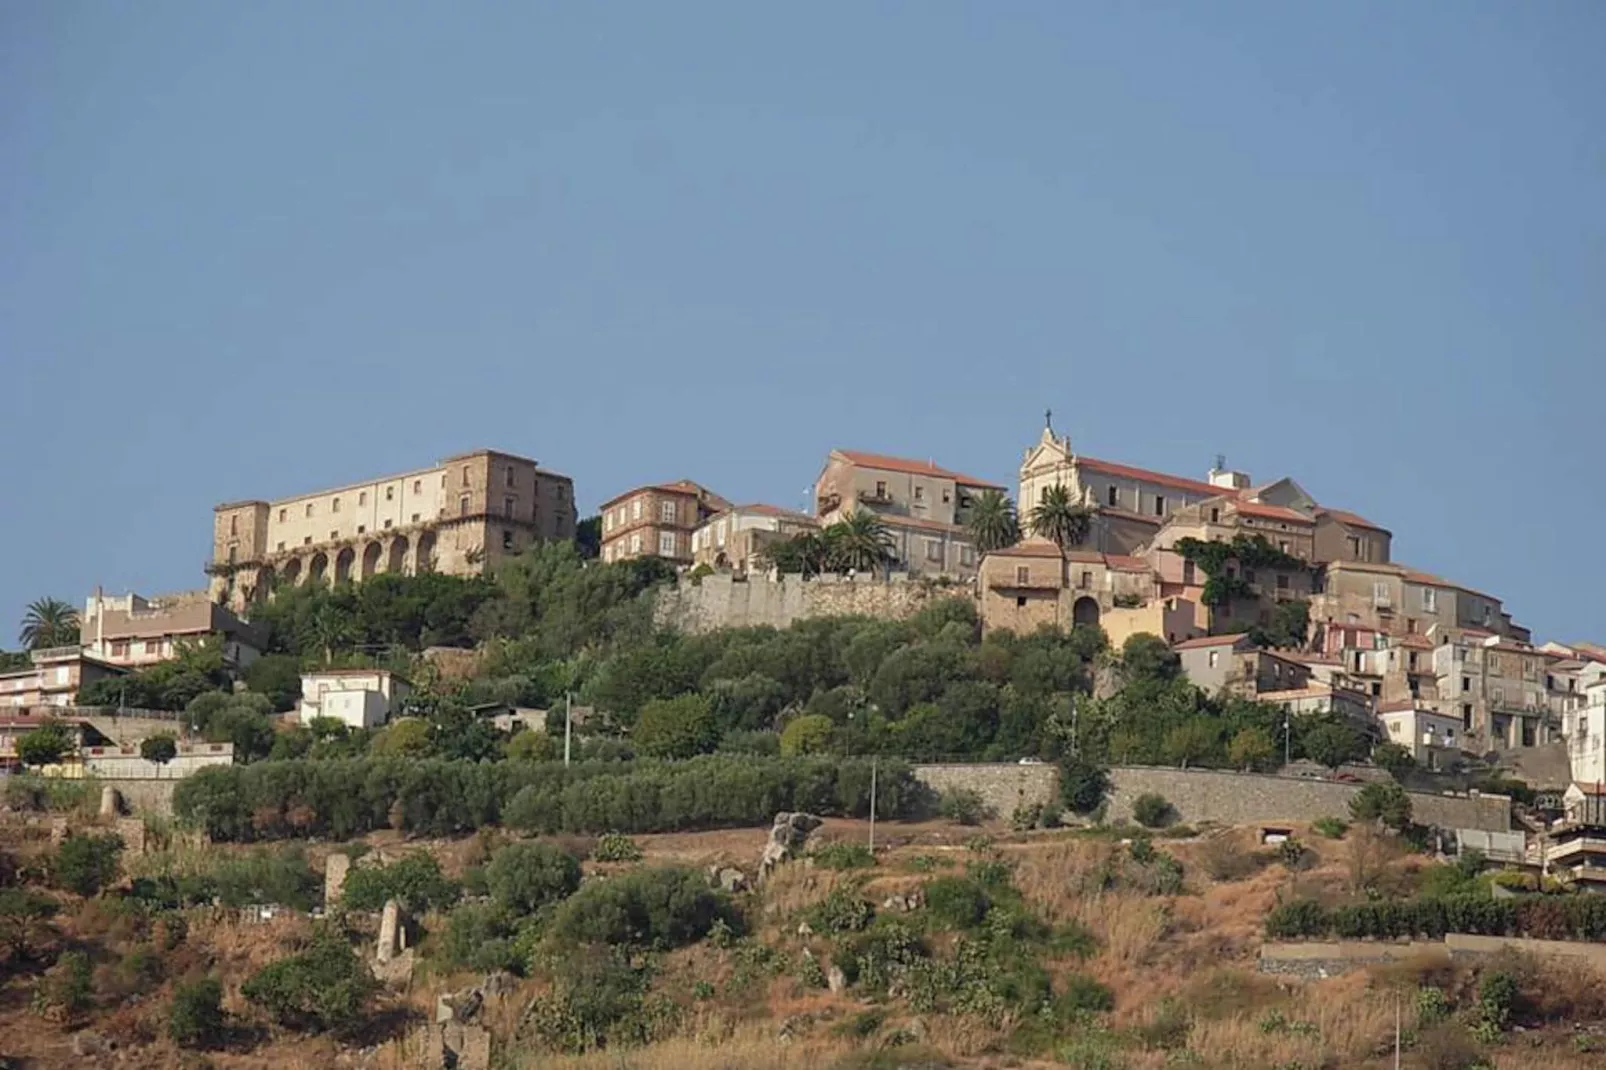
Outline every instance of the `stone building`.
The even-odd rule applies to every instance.
[[[261,630],[241,619],[228,608],[210,601],[205,590],[147,599],[132,593],[121,596],[106,596],[98,590],[87,601],[80,628],[84,652],[102,662],[127,668],[139,668],[176,658],[182,645],[216,638],[226,667],[242,669],[256,659],[266,642]]]
[[[1563,721],[1552,713],[1546,679],[1550,656],[1529,646],[1500,636],[1479,637],[1464,633],[1441,642],[1431,654],[1437,682],[1437,698],[1430,704],[1443,714],[1460,718],[1464,734],[1486,750],[1543,745],[1560,737]]]
[[[730,502],[690,479],[639,487],[607,500],[601,507],[602,534],[601,559],[610,562],[645,556],[656,556],[679,565],[690,565],[693,560],[693,535],[711,516],[731,509]]]
[[[1377,715],[1386,739],[1406,748],[1420,765],[1430,770],[1451,770],[1458,761],[1465,739],[1463,726],[1459,718],[1446,715],[1426,705],[1410,701],[1380,704]]]
[[[1221,692],[1251,698],[1270,692],[1281,692],[1307,688],[1311,679],[1310,668],[1297,659],[1257,647],[1243,634],[1196,637],[1172,645],[1180,658],[1182,671],[1194,685],[1211,694]]]
[[[1016,545],[987,554],[982,561],[979,579],[982,624],[986,630],[1003,628],[1023,634],[1047,624],[1067,629],[1079,624],[1099,626],[1112,611],[1141,608],[1155,602],[1158,592],[1153,570],[1144,559],[1079,549],[1062,552],[1054,542],[1034,536]]]
[[[893,539],[893,553],[901,567],[912,574],[964,577],[975,575],[979,558],[966,526],[972,501],[988,490],[1004,491],[1005,487],[943,468],[930,461],[908,459],[853,450],[833,449],[815,485],[816,517],[824,528],[862,509],[875,513]]]
[[[521,456],[483,450],[448,458],[435,467],[274,501],[249,500],[215,507],[210,599],[242,613],[252,602],[264,600],[277,586],[314,582],[360,581],[381,573],[439,572],[454,575],[477,574],[541,541],[573,538],[577,521],[572,480]]]
[[[1530,637],[1527,629],[1515,623],[1498,598],[1425,572],[1395,563],[1336,561],[1326,565],[1321,592],[1312,599],[1311,619],[1318,624],[1359,625],[1389,635],[1427,634],[1434,628],[1440,637],[1452,631],[1471,631],[1502,635],[1525,643]]]
[[[733,507],[712,515],[692,535],[692,563],[739,574],[762,570],[759,552],[772,543],[789,539],[803,532],[818,530],[819,524],[813,517],[767,504],[747,504]]]

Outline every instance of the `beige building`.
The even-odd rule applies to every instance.
[[[1260,701],[1277,705],[1294,716],[1337,716],[1365,725],[1369,729],[1373,727],[1373,701],[1366,693],[1324,683],[1312,676],[1304,687],[1277,691],[1262,692],[1257,696]]]
[[[601,558],[605,563],[646,556],[656,556],[679,565],[690,565],[693,560],[693,536],[697,529],[715,514],[731,509],[730,502],[690,479],[639,487],[608,500],[601,507]]]
[[[833,449],[815,485],[816,517],[824,528],[863,508],[877,514],[893,540],[893,553],[900,565],[911,573],[965,577],[976,575],[979,555],[965,526],[973,500],[988,490],[1004,491],[1002,486],[939,467],[935,463],[851,450]]]
[[[1500,635],[1526,643],[1530,632],[1513,621],[1498,599],[1431,574],[1397,564],[1342,561],[1327,564],[1321,592],[1312,599],[1311,616],[1316,623],[1357,625],[1390,635],[1444,635],[1457,631]]]
[[[1419,764],[1430,770],[1450,770],[1459,759],[1465,737],[1460,718],[1446,715],[1420,703],[1404,701],[1382,704],[1378,710],[1378,719],[1386,739],[1407,749]]]
[[[33,664],[29,668],[0,674],[0,707],[28,707],[39,706],[66,707],[76,705],[79,689],[98,680],[123,674],[124,669],[89,656],[77,646],[32,651],[30,655]]]
[[[790,539],[803,532],[818,530],[819,524],[813,517],[767,504],[747,504],[733,507],[713,515],[694,531],[692,538],[693,563],[740,574],[764,569],[760,559],[762,549],[774,543]]]
[[[205,590],[147,599],[132,593],[121,596],[107,596],[98,591],[88,599],[79,625],[84,652],[102,662],[128,668],[139,668],[176,658],[182,644],[199,642],[215,637],[220,644],[225,665],[238,670],[257,658],[266,641],[257,628],[242,620],[226,607],[211,602]]]
[[[1572,778],[1575,783],[1595,785],[1606,784],[1606,679],[1593,681],[1586,689],[1586,703],[1572,709],[1563,720]]]
[[[228,503],[215,508],[210,599],[241,612],[252,602],[264,600],[277,586],[314,582],[356,582],[380,573],[440,572],[453,575],[477,574],[541,541],[573,538],[577,522],[572,481],[521,456],[483,450],[446,459],[434,467],[269,502],[257,500]]]
[[[1255,647],[1245,634],[1199,637],[1172,645],[1180,659],[1183,672],[1195,686],[1211,694],[1223,692],[1253,699],[1269,692],[1282,692],[1307,688],[1312,677],[1309,668],[1298,660]]]
[[[1047,624],[1067,629],[1076,625],[1102,626],[1119,617],[1118,630],[1126,634],[1139,623],[1155,624],[1186,638],[1194,633],[1190,608],[1160,602],[1153,569],[1141,558],[1079,550],[1062,553],[1057,545],[1036,535],[1016,545],[988,554],[982,561],[979,582],[982,620],[985,629],[1005,628],[1022,634]],[[1152,612],[1141,612],[1151,605],[1160,607]],[[1122,613],[1137,614],[1131,618],[1117,616]]]
[[[372,728],[386,723],[411,691],[411,685],[407,680],[389,671],[376,669],[327,669],[302,675],[302,696],[297,712],[300,723],[307,724],[319,717],[333,718],[354,729]]]
[[[1445,715],[1460,718],[1464,736],[1483,750],[1536,746],[1551,742],[1560,737],[1563,722],[1552,714],[1546,680],[1549,656],[1531,647],[1495,635],[1480,639],[1464,634],[1441,643],[1433,652],[1438,698],[1431,704]]]

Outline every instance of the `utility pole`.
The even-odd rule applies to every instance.
[[[572,724],[572,691],[566,691],[565,703],[564,762],[565,767],[569,767],[571,756]]]
[[[1285,708],[1285,769],[1291,762],[1291,712]]]
[[[1395,1008],[1396,1012],[1394,1058],[1394,1070],[1400,1070],[1401,1064],[1402,1033],[1401,1028],[1401,996],[1396,990]]]
[[[872,772],[870,800],[869,848],[873,855],[875,847],[875,825],[877,798],[877,759],[872,758]]]

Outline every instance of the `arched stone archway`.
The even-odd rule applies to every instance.
[[[406,536],[398,536],[390,543],[388,559],[387,572],[402,574],[406,572],[407,555],[409,548],[409,541]]]
[[[1096,600],[1087,596],[1082,596],[1075,601],[1072,608],[1072,625],[1088,625],[1097,626],[1100,618],[1100,609]]]
[[[299,584],[303,578],[303,562],[298,558],[291,558],[283,564],[282,575],[282,581],[286,587],[293,587]]]
[[[270,564],[259,569],[254,601],[258,603],[265,603],[273,594],[278,582],[278,578],[275,568]]]
[[[360,578],[365,579],[371,578],[378,571],[383,553],[380,543],[376,542],[369,542],[364,548],[360,570]]]
[[[352,574],[356,559],[354,549],[348,546],[338,551],[335,560],[335,583],[349,582],[352,580]]]
[[[312,556],[308,568],[308,582],[322,584],[327,581],[329,566],[328,556],[320,550]]]
[[[421,573],[434,571],[435,565],[436,534],[432,531],[425,531],[420,535],[417,549],[414,573]]]

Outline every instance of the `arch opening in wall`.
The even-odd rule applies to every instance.
[[[406,572],[406,561],[410,544],[406,536],[399,536],[390,543],[387,568],[388,572],[400,574]]]
[[[353,569],[356,560],[354,550],[350,547],[344,547],[337,553],[335,561],[335,583],[351,582]]]
[[[255,593],[255,601],[259,603],[266,602],[273,594],[278,582],[278,578],[275,568],[268,564],[259,570]]]
[[[1075,601],[1072,608],[1072,625],[1085,625],[1098,626],[1100,618],[1100,610],[1097,601],[1091,597],[1083,596]]]
[[[313,555],[308,567],[308,582],[321,584],[327,581],[329,565],[327,554],[320,551]]]
[[[378,571],[383,553],[381,545],[377,542],[370,542],[364,548],[360,569],[360,578],[365,579],[371,578]]]
[[[421,573],[434,571],[436,566],[435,554],[436,536],[433,531],[426,531],[420,535],[415,566],[415,572]]]
[[[299,558],[291,558],[283,565],[282,580],[283,584],[288,587],[297,586],[303,579],[303,564]]]

